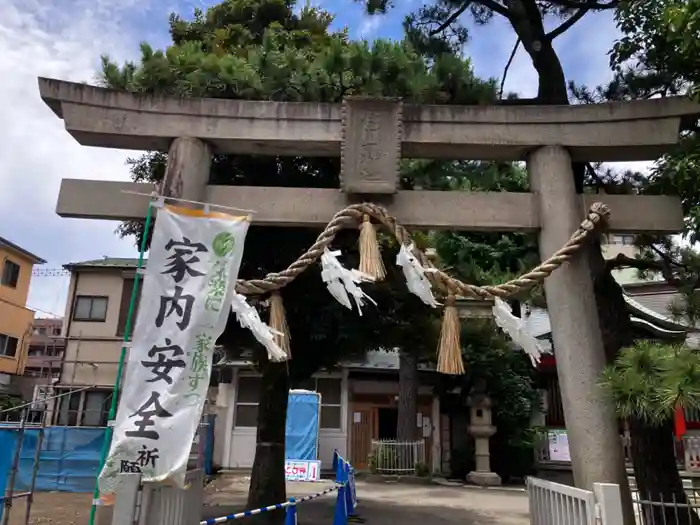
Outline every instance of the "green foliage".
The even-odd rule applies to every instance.
[[[484,381],[485,392],[492,398],[493,424],[499,429],[491,439],[492,468],[504,478],[521,477],[530,473],[533,467],[534,455],[533,449],[535,436],[530,424],[530,419],[534,410],[539,407],[539,397],[534,384],[536,373],[529,360],[522,351],[513,348],[502,333],[496,330],[492,320],[482,319],[474,319],[462,323],[461,339],[466,372],[464,376],[442,377],[437,389],[444,395],[459,385],[464,395],[472,390],[477,381]],[[469,463],[474,458],[470,455],[464,459]]]
[[[530,234],[510,233],[485,233],[450,231],[436,231],[427,236],[426,243],[436,249],[442,265],[453,275],[474,284],[490,284],[499,283],[535,266],[539,261],[535,235]],[[494,191],[527,192],[529,187],[526,171],[520,166],[509,163],[461,161],[431,161],[413,160],[405,163],[402,172],[406,185],[412,188],[417,187],[427,190],[450,191]]]
[[[377,474],[378,470],[378,460],[377,456],[373,453],[368,456],[368,466],[370,473],[375,474]]]
[[[699,3],[695,0],[628,0],[620,3],[615,18],[622,36],[615,44],[610,54],[610,61],[612,69],[622,75],[632,87],[630,95],[647,97],[656,94],[668,95],[685,93],[700,76],[698,52],[698,39],[700,35],[700,27],[693,13],[698,11]]]
[[[327,33],[332,16],[320,9],[305,7],[299,16],[292,12],[293,3],[285,4],[277,0],[228,0],[208,10],[206,16],[199,12],[194,21],[189,22],[175,16],[171,17],[171,33],[174,43],[165,50],[154,50],[147,44],[141,44],[140,64],[128,63],[120,67],[103,56],[102,83],[109,87],[131,91],[180,96],[286,101],[339,102],[344,96],[357,95],[402,97],[412,102],[468,104],[485,103],[494,97],[495,85],[476,78],[468,61],[453,55],[442,57],[430,66],[405,42],[377,41],[373,43],[349,41],[346,33]]]
[[[694,95],[698,84],[697,24],[692,15],[699,2],[682,0],[629,0],[620,3],[615,18],[622,35],[611,51],[610,62],[615,74],[613,81],[594,90],[572,85],[574,96],[580,101],[586,103],[649,98],[653,96]],[[637,241],[641,254],[634,259],[622,258],[609,264],[608,268],[623,267],[637,268],[642,278],[654,274],[659,275],[678,290],[681,297],[672,304],[670,314],[679,321],[695,325],[700,319],[700,297],[696,290],[700,281],[700,259],[694,246],[700,239],[700,192],[697,175],[700,169],[700,142],[697,119],[686,119],[681,124],[681,133],[678,147],[658,160],[649,174],[621,171],[596,169],[592,183],[610,193],[634,193],[677,195],[681,199],[684,215],[683,236],[687,242],[683,244],[672,238],[646,235],[638,236]]]
[[[470,389],[478,379],[485,382],[486,391],[491,397],[494,404],[494,420],[500,432],[514,443],[526,440],[525,432],[529,427],[530,416],[539,403],[533,382],[535,372],[529,360],[522,351],[512,348],[503,334],[494,329],[493,321],[473,319],[463,324],[461,337],[465,362],[466,374],[462,381],[465,389]]]
[[[425,463],[421,462],[417,462],[415,466],[415,474],[417,477],[421,477],[425,478],[430,477],[431,472],[429,466]]]
[[[21,398],[13,395],[4,394],[0,396],[0,411],[4,411],[12,409],[19,406],[23,403]]]
[[[638,341],[634,346],[623,349],[616,361],[605,369],[601,377],[601,385],[613,401],[618,415],[624,418],[635,418],[653,425],[660,425],[672,419],[676,407],[693,408],[700,408],[700,354],[686,346],[672,346],[650,341]]]

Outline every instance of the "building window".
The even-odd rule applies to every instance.
[[[341,400],[342,380],[339,378],[319,378],[317,381],[317,392],[321,394],[321,429],[327,429],[340,430],[342,426],[341,423]]]
[[[616,234],[612,236],[612,244],[623,245],[633,245],[635,240],[635,236],[630,234]]]
[[[107,307],[108,303],[108,298],[103,296],[77,296],[73,316],[73,321],[83,321],[102,322],[106,320]]]
[[[65,426],[107,427],[112,394],[111,390],[90,390],[77,392],[68,390],[57,398],[58,408],[56,412],[56,425]]]
[[[84,395],[82,411],[82,419],[81,426],[103,427],[107,426],[112,395],[112,391],[85,391]]]
[[[6,259],[4,262],[1,281],[2,285],[8,286],[16,289],[18,283],[20,272],[20,266],[12,261]]]
[[[242,376],[238,378],[238,384],[236,397],[234,426],[237,428],[257,428],[260,384],[261,378],[250,376]]]
[[[313,378],[309,380],[295,385],[294,388],[303,389],[318,392],[321,396],[321,417],[320,428],[330,430],[341,430],[342,426],[342,380],[339,378]]]
[[[17,352],[18,343],[18,339],[4,334],[0,334],[0,356],[11,357],[15,357]]]
[[[116,336],[124,336],[128,316],[131,297],[135,281],[133,278],[123,279],[122,293],[121,296],[119,316]],[[143,283],[141,279],[137,293],[134,310],[132,317],[131,332],[129,335],[129,339],[133,335],[134,324],[138,311]]]
[[[295,384],[292,388],[303,389],[318,392],[321,396],[321,415],[320,428],[328,430],[342,430],[342,380],[338,378],[313,378],[307,381]],[[257,428],[260,382],[260,377],[252,376],[239,376],[238,381],[235,410],[234,428]]]

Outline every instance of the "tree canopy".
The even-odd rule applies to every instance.
[[[605,369],[601,378],[601,386],[613,402],[619,416],[626,420],[629,428],[633,467],[641,499],[660,501],[672,501],[687,505],[688,501],[676,464],[673,430],[674,413],[679,409],[697,409],[700,405],[700,354],[686,346],[670,346],[651,341],[638,341],[633,346],[623,349],[615,362]],[[690,524],[697,525],[700,521],[695,513],[679,513],[671,506],[658,505],[644,509],[641,518],[646,525],[671,521],[680,525]]]

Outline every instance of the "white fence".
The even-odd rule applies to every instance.
[[[598,517],[601,525],[622,525],[623,521],[621,500],[619,486],[614,484],[600,483],[594,484],[594,492],[536,478],[530,477],[527,481],[527,490],[529,501],[531,525],[596,525]]]
[[[405,475],[411,475],[420,473],[421,468],[427,468],[426,464],[425,441],[405,442],[400,442],[393,440],[372,440],[372,451],[370,459],[370,471],[382,474]]]
[[[111,525],[199,525],[201,516],[204,494],[204,472],[200,469],[189,471],[186,475],[187,489],[180,489],[160,484],[141,483],[140,474],[120,474],[125,478],[116,495]]]

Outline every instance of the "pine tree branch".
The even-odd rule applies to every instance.
[[[496,13],[510,20],[511,16],[510,12],[507,8],[493,0],[477,0],[479,4],[483,5],[485,7],[489,8]]]
[[[611,9],[617,7],[621,0],[610,0],[607,2],[602,2],[594,0],[551,0],[551,3],[558,6],[576,9],[582,8],[597,9]]]
[[[674,259],[662,251],[658,247],[651,245],[648,247],[653,251],[664,261],[665,265],[669,267],[674,266],[682,269],[689,273],[693,271],[686,265],[674,260]]]
[[[684,281],[678,278],[673,272],[668,264],[662,260],[651,261],[649,260],[632,258],[621,253],[615,257],[605,261],[605,270],[610,271],[622,268],[632,268],[643,271],[652,271],[659,272],[667,283],[673,286],[678,287],[684,284]]]
[[[473,1],[474,0],[466,0],[462,5],[462,6],[453,13],[437,28],[429,33],[430,37],[442,32],[446,29],[469,8]]]
[[[618,255],[610,259],[606,259],[605,264],[606,270],[610,271],[627,267],[645,271],[663,271],[664,265],[658,261],[651,261],[633,258],[621,253],[618,254]]]
[[[502,77],[499,92],[499,99],[503,98],[504,87],[507,75],[507,74],[516,54],[518,48],[521,42],[520,36],[518,37],[505,67]]]
[[[564,33],[573,26],[580,20],[590,11],[590,7],[580,7],[574,14],[544,37],[550,41],[552,41],[556,38]]]

